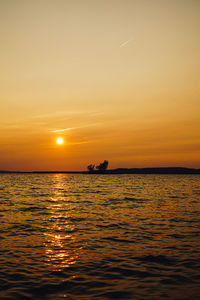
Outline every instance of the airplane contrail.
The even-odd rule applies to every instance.
[[[133,38],[130,38],[124,42],[120,45],[120,48],[125,47],[129,42],[133,41]]]
[[[75,128],[64,128],[66,129],[61,129],[49,131],[54,133],[58,132],[62,132],[67,131],[74,129]]]

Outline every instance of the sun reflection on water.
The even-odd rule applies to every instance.
[[[66,185],[67,177],[65,174],[54,174],[52,180],[52,195],[50,203],[48,207],[49,213],[47,222],[48,226],[46,232],[44,233],[45,237],[45,253],[46,261],[53,270],[61,270],[72,265],[76,263],[79,256],[80,247],[76,247],[76,238],[73,233],[75,230],[75,226],[70,220],[70,206],[67,199],[67,183]]]

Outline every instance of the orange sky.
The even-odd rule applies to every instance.
[[[97,164],[105,159],[110,160],[109,168],[124,167],[181,166],[200,168],[200,44],[200,1],[192,0],[122,0],[0,0],[0,7],[0,133],[0,170],[84,170],[89,163]],[[64,145],[56,145],[56,139],[59,135],[65,139]]]

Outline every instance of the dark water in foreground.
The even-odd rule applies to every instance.
[[[128,299],[200,299],[200,175],[107,175],[33,174],[5,174],[0,176],[0,299]]]

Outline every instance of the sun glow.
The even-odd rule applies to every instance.
[[[63,145],[64,143],[64,139],[62,137],[58,137],[56,140],[57,145]]]

